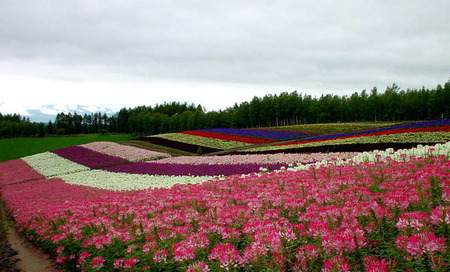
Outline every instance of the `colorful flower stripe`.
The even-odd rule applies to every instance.
[[[398,134],[406,133],[429,132],[450,132],[450,125],[446,125],[444,126],[426,127],[408,128],[396,129],[380,131],[373,132],[363,133],[352,135],[342,136],[334,138],[314,140],[309,140],[307,139],[294,142],[281,144],[277,144],[277,146],[286,145],[295,145],[305,143],[325,141],[341,139],[353,138],[371,136],[383,135]]]
[[[80,185],[102,189],[117,191],[143,190],[150,188],[170,188],[176,185],[183,184],[192,184],[201,183],[210,180],[216,179],[216,177],[208,176],[194,176],[156,175],[135,174],[123,173],[118,173],[101,170],[92,170],[90,171],[76,172],[57,176],[66,182],[71,184]]]
[[[189,184],[200,183],[208,180],[215,179],[215,177],[206,175],[197,177],[191,176],[171,176],[159,174],[155,175],[145,175],[122,173],[117,173],[101,170],[94,170],[49,152],[47,152],[23,158],[23,160],[39,173],[48,178],[57,177],[62,179],[69,183],[73,184],[86,186],[118,191],[129,190],[139,190],[151,188],[168,188],[178,184]]]
[[[23,182],[28,180],[39,179],[45,177],[36,171],[31,167],[27,163],[20,159],[15,159],[17,160],[12,160],[0,163],[0,187],[5,185]]]
[[[443,157],[415,158],[405,162],[392,161],[338,166],[329,165],[296,172],[284,171],[262,175],[253,175],[245,177],[232,176],[220,181],[212,181],[201,184],[175,186],[170,189],[157,189],[128,193],[115,193],[102,191],[90,192],[79,186],[73,186],[56,179],[32,181],[27,184],[13,184],[0,189],[7,207],[15,218],[19,229],[28,237],[56,254],[56,261],[66,266],[67,271],[141,271],[150,270],[195,271],[194,267],[202,267],[211,271],[267,271],[286,271],[292,268],[302,271],[332,271],[333,266],[340,271],[411,271],[421,267],[426,271],[448,271],[450,196],[450,162]]]
[[[78,163],[73,162],[58,155],[50,152],[46,152],[24,157],[21,159],[33,168],[33,169],[46,177],[52,177],[63,174],[75,172],[85,171],[89,171],[91,169]]]
[[[54,150],[52,152],[60,156],[72,161],[90,168],[99,168],[119,164],[128,163],[129,161],[118,157],[105,154],[80,146],[73,146],[70,147]]]
[[[326,146],[339,145],[354,144],[399,143],[442,143],[446,142],[450,140],[450,132],[420,132],[416,133],[400,133],[383,135],[375,136],[353,137],[348,137],[336,139],[332,139],[324,141],[313,141],[305,143],[301,143],[288,145],[282,145],[272,146],[258,147],[242,150],[242,152],[253,152],[273,150],[280,150],[287,149],[311,147],[316,146]]]
[[[355,135],[371,133],[382,131],[394,130],[401,129],[408,129],[422,127],[445,126],[450,125],[450,120],[439,120],[435,121],[432,121],[416,123],[400,125],[384,127],[373,129],[359,131],[347,133],[344,133],[325,135],[318,136],[306,138],[298,141],[301,142],[306,141],[323,140],[335,138]]]
[[[168,133],[166,134],[160,134],[151,137],[154,138],[161,138],[165,139],[179,142],[186,143],[193,145],[203,146],[223,150],[236,148],[248,146],[251,146],[251,144],[241,142],[229,141],[218,139],[209,138],[198,136],[180,133]]]
[[[243,136],[247,136],[266,139],[279,140],[283,140],[287,139],[298,138],[308,136],[308,134],[304,134],[291,132],[277,131],[272,130],[256,129],[240,129],[220,128],[215,128],[211,129],[203,129],[199,131],[201,131],[222,134],[226,134]]]
[[[155,160],[163,158],[171,157],[172,156],[166,153],[153,151],[135,147],[131,146],[126,146],[118,143],[101,141],[99,142],[95,142],[81,145],[81,147],[87,148],[104,154],[113,156],[121,158],[126,160],[135,162],[140,161]]]
[[[229,141],[241,142],[251,144],[258,144],[271,143],[276,142],[276,140],[264,139],[254,137],[244,136],[225,134],[216,133],[204,131],[186,131],[182,132],[178,132],[182,134],[187,134],[197,136],[209,138],[218,139]]]
[[[138,174],[180,176],[227,176],[237,174],[247,174],[257,172],[259,172],[261,167],[271,170],[279,169],[288,166],[287,164],[279,163],[272,163],[260,164],[256,163],[226,164],[178,164],[164,163],[142,162],[137,162],[135,163],[125,164],[104,168],[102,169],[111,172],[123,173]]]
[[[447,160],[450,159],[450,142],[443,144],[436,144],[431,146],[427,145],[420,145],[414,148],[397,150],[397,151],[391,148],[384,150],[376,150],[369,152],[361,152],[350,158],[344,159],[337,156],[331,159],[325,158],[321,161],[317,161],[316,163],[308,164],[299,164],[296,166],[291,166],[286,170],[293,171],[298,171],[307,170],[311,167],[321,167],[325,165],[331,165],[335,166],[342,165],[357,165],[361,163],[376,162],[403,161],[407,161],[411,158],[419,157],[442,156],[446,158]]]
[[[324,153],[302,154],[283,154],[285,153],[268,154],[260,155],[262,154],[239,155],[213,156],[185,156],[173,157],[159,160],[154,163],[189,164],[232,164],[253,163],[257,164],[272,163],[295,164],[304,164],[319,161],[326,159],[340,158],[341,159],[348,159],[358,154],[354,152],[346,152],[344,153]]]
[[[25,183],[14,184],[14,187],[6,188],[2,188],[1,193],[8,209],[10,213],[14,218],[17,224],[22,225],[27,225],[33,220],[33,217],[47,216],[51,214],[50,220],[59,217],[63,215],[65,206],[71,207],[72,211],[76,210],[76,206],[83,207],[88,201],[117,197],[127,192],[117,192],[89,187],[72,185],[66,183],[61,179],[55,177],[50,179],[44,179],[32,180]],[[48,196],[48,199],[42,199],[43,196]],[[20,203],[21,198],[25,203]],[[54,209],[49,208],[54,206]]]

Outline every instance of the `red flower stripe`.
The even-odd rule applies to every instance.
[[[254,137],[244,136],[225,134],[201,131],[183,131],[185,132],[180,132],[178,133],[186,134],[203,137],[210,138],[219,139],[229,141],[233,141],[246,143],[253,144],[257,144],[272,143],[277,141],[278,140],[267,139],[263,139]]]
[[[320,142],[332,140],[352,138],[355,138],[367,136],[387,135],[396,134],[408,133],[427,132],[450,132],[450,128],[449,124],[444,126],[426,127],[411,128],[391,130],[381,131],[355,135],[338,137],[334,138],[316,140],[308,141],[307,140],[303,141],[297,141],[289,143],[279,144],[278,144],[274,146],[295,145],[308,143],[315,142]]]

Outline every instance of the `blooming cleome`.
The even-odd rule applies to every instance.
[[[240,155],[240,157],[216,156],[207,161],[206,157],[184,157],[147,161],[140,156],[129,155],[119,156],[109,149],[102,154],[102,148],[85,146],[43,153],[0,164],[0,191],[7,210],[14,219],[16,228],[26,237],[52,254],[58,264],[68,271],[450,271],[450,143],[400,150],[388,150],[358,153]]]

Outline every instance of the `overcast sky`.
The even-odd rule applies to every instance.
[[[450,24],[448,20],[450,0],[409,1],[296,1],[277,1],[187,0],[173,1],[165,0],[119,1],[69,0],[34,1],[0,0],[0,112],[26,115],[37,109],[51,114],[81,105],[93,110],[100,108],[116,111],[121,108],[175,101],[200,104],[208,110],[217,110],[232,106],[236,102],[249,101],[252,97],[296,91],[317,96],[328,93],[343,95],[375,87],[382,91],[394,82],[402,88],[433,88],[450,80]]]

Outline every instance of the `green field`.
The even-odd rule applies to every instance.
[[[52,136],[41,138],[10,138],[0,139],[0,162],[15,159],[34,154],[56,149],[99,141],[105,141],[118,142],[134,138],[129,134],[110,134],[106,135],[94,134],[88,134],[84,135],[58,136]]]

